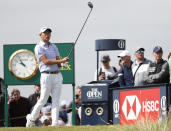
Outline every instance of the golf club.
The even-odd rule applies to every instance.
[[[88,5],[91,9],[82,27],[74,43],[74,44],[67,57],[69,57],[73,51],[76,44],[79,38],[84,27],[91,13],[93,8],[93,4],[90,2],[88,2]]]

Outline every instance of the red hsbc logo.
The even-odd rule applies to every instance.
[[[145,89],[139,90],[125,91],[121,91],[120,94],[120,98],[121,112],[120,116],[121,122],[121,124],[128,124],[133,123],[139,119],[139,118],[148,116],[152,118],[154,119],[152,120],[156,120],[159,118],[160,114],[160,88],[154,88],[152,89]]]
[[[133,96],[126,96],[126,97],[123,104],[122,109],[126,119],[128,120],[132,120],[137,119],[137,118],[139,114],[141,109],[141,105],[137,96],[135,95],[131,95]]]

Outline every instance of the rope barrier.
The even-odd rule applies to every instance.
[[[8,119],[10,120],[14,120],[24,118],[27,116],[17,116],[19,117],[14,117]],[[73,108],[67,108],[63,110],[60,111],[62,111],[69,110]],[[5,119],[0,119],[0,123],[2,121],[5,121]],[[48,113],[52,113],[50,112],[45,112]]]

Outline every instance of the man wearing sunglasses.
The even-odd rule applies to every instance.
[[[144,53],[145,49],[141,47],[138,47],[136,50],[134,56],[135,54],[136,59],[133,64],[132,67],[133,78],[133,82],[134,86],[140,86],[145,85],[144,78],[145,72],[146,74],[148,69],[150,62],[151,64],[151,61],[145,58],[144,57]]]
[[[163,52],[162,47],[158,46],[156,46],[153,50],[154,62],[150,64],[147,74],[146,81],[149,84],[154,84],[165,83],[169,83],[170,76],[169,73],[169,66],[167,61],[165,60],[163,60],[162,55],[163,57]]]

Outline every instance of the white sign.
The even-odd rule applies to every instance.
[[[88,99],[101,99],[102,97],[102,91],[98,91],[98,88],[92,88],[91,91],[88,91],[87,94]]]

